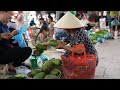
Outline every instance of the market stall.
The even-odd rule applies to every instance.
[[[24,68],[23,70],[22,74],[18,67],[18,71],[20,72],[16,73],[18,74],[17,79],[20,74],[25,75],[23,76],[27,79],[62,79],[60,78],[69,79],[92,79],[94,78],[96,63],[96,55],[94,54],[90,54],[86,53],[86,49],[84,45],[84,44],[79,43],[81,44],[73,45],[72,47],[71,41],[70,46],[68,42],[68,44],[64,44],[64,47],[66,47],[66,49],[64,48],[60,48],[60,45],[62,45],[62,41],[53,40],[49,40],[49,41],[45,43],[41,43],[37,44],[30,58],[31,65],[29,70],[27,69],[26,68],[26,72],[24,66],[20,68]],[[74,28],[76,31],[77,29],[75,28],[81,28],[85,25],[82,23],[80,23],[79,19],[74,16],[71,12],[67,12],[54,26],[54,27],[63,28],[67,28],[68,26],[68,30],[72,28]],[[82,39],[87,38],[89,37],[84,33],[84,31],[80,29],[84,37],[82,37]],[[75,21],[73,22],[75,23],[71,22],[68,23],[68,22],[70,19]],[[71,53],[66,53],[64,52],[68,51],[71,50]],[[89,45],[94,48],[92,45],[92,44]],[[76,37],[75,40],[77,40]],[[68,48],[70,49],[67,49]],[[84,52],[81,52],[82,51]]]

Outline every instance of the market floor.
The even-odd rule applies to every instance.
[[[120,39],[118,38],[119,39],[111,40],[106,40],[104,43],[96,45],[96,48],[98,52],[99,56],[99,63],[96,69],[95,79],[120,79]]]
[[[120,79],[120,52],[119,54],[120,48],[120,39],[118,38],[119,39],[111,40],[105,40],[105,42],[101,44],[98,44],[95,46],[98,52],[99,58],[99,63],[96,69],[95,78],[96,79]],[[1,75],[0,73],[0,79],[4,79],[8,77],[10,75]],[[30,42],[29,46],[33,48],[34,48]]]

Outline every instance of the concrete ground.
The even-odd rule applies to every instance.
[[[98,44],[95,46],[98,52],[99,58],[99,63],[96,69],[95,78],[96,79],[120,79],[120,51],[119,53],[120,47],[120,39],[118,38],[119,39],[111,40],[105,40],[105,42],[101,44]],[[10,75],[0,75],[0,79],[4,79]],[[33,47],[31,43],[29,43],[29,46]]]
[[[120,39],[118,38],[119,39],[111,40],[107,40],[102,44],[97,45],[96,48],[98,52],[99,56],[99,63],[96,69],[95,79],[120,79],[120,51],[119,53],[120,47]]]

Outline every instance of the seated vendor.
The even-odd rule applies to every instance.
[[[65,40],[63,39],[67,37],[67,34],[63,29],[59,28],[55,28],[54,31],[56,41],[57,40]],[[64,15],[64,13],[60,13],[59,18],[60,20]]]
[[[97,51],[93,45],[90,39],[86,33],[82,28],[83,26],[84,28],[84,24],[80,23],[79,19],[75,17],[69,12],[67,12],[64,17],[59,20],[54,26],[54,27],[59,28],[65,29],[63,30],[65,31],[69,34],[65,40],[64,41],[63,43],[62,41],[58,43],[60,44],[55,48],[60,49],[64,49],[68,51],[68,54],[70,54],[72,50],[71,46],[72,48],[74,45],[78,45],[82,43],[83,44],[85,45],[87,55],[88,54],[95,54],[97,56],[96,59],[97,65],[98,63],[98,56]],[[83,54],[83,51],[81,50],[75,50],[75,53],[78,54]],[[66,44],[68,44],[69,42],[70,46],[66,46]]]
[[[21,65],[22,65],[23,62],[31,55],[32,51],[33,50],[29,47],[22,48],[18,47],[15,47],[11,42],[12,37],[16,35],[17,33],[17,31],[15,30],[11,32],[9,30],[7,24],[9,20],[9,19],[13,14],[13,12],[11,11],[0,11],[0,59],[1,57],[0,62],[0,64],[9,64],[9,66],[8,71],[15,72],[15,68]]]
[[[86,15],[82,15],[81,18],[81,22],[85,24],[86,30],[90,30],[94,25],[95,24],[91,22],[87,19]]]
[[[36,37],[36,41],[35,39],[36,45],[38,43],[42,43],[47,42],[50,38],[49,34],[50,36],[49,31],[49,30],[48,26],[44,25],[43,25],[40,30],[40,31]]]

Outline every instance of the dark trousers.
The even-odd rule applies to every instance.
[[[22,63],[23,62],[31,55],[32,51],[33,50],[29,47],[22,48],[16,47],[18,48],[0,48],[0,64],[7,64],[12,63],[13,65],[13,66],[17,67],[21,65]]]

